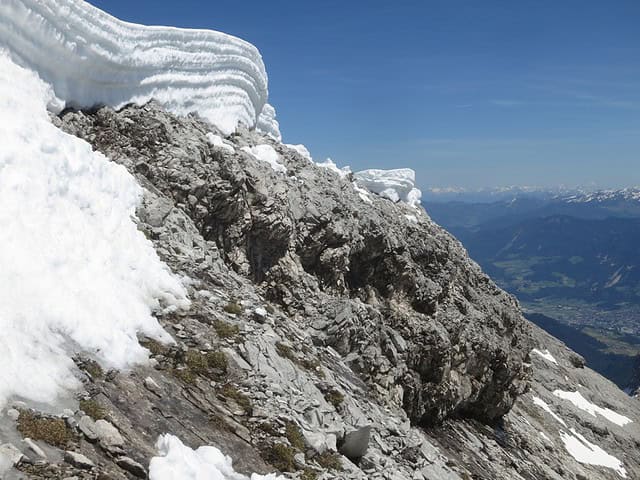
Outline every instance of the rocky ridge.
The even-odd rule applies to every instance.
[[[60,128],[85,140],[136,175],[146,193],[138,212],[139,224],[166,263],[183,276],[193,302],[189,311],[165,311],[159,319],[177,342],[169,346],[141,338],[152,354],[152,363],[129,372],[105,372],[86,355],[76,359],[85,384],[79,409],[52,416],[18,403],[6,413],[13,427],[43,451],[39,453],[24,439],[12,458],[23,478],[145,478],[157,436],[170,431],[191,446],[214,445],[233,457],[237,471],[282,471],[293,478],[498,479],[620,478],[621,471],[579,463],[568,454],[562,440],[571,428],[621,461],[628,479],[640,474],[638,408],[634,401],[587,368],[577,355],[524,320],[514,299],[500,290],[467,256],[461,245],[420,210],[355,190],[350,179],[314,164],[296,151],[255,132],[240,131],[214,146],[209,134],[221,134],[196,117],[176,118],[152,103],[142,107],[130,106],[118,112],[108,108],[84,112],[67,111],[53,120]],[[588,389],[590,401],[634,420],[623,427],[574,407],[554,394],[555,390]],[[278,172],[241,148],[267,144],[276,150],[287,173]],[[531,352],[534,347],[548,352],[554,362]],[[555,417],[536,403],[533,396],[544,401]],[[46,435],[56,425],[58,436]]]

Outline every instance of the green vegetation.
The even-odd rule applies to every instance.
[[[168,352],[168,347],[153,339],[145,338],[140,343],[143,347],[150,351],[153,356],[164,355]]]
[[[83,368],[94,380],[103,378],[104,372],[102,368],[96,361],[92,360],[86,360],[83,364]]]
[[[318,472],[310,468],[305,468],[302,473],[300,477],[300,480],[316,480],[318,477]]]
[[[106,418],[107,411],[100,403],[95,400],[91,399],[84,399],[79,402],[80,409],[85,412],[86,415],[90,416],[93,420],[98,420]]]
[[[249,416],[252,412],[252,404],[250,399],[244,394],[237,389],[233,384],[227,383],[220,388],[219,393],[222,397],[232,400],[246,412]]]
[[[188,350],[184,356],[184,368],[177,368],[173,370],[173,374],[187,384],[194,384],[198,376],[204,376],[218,380],[225,377],[228,371],[228,361],[224,352],[218,351],[203,353],[197,350]]]
[[[631,343],[632,340],[637,342],[637,337],[626,336],[612,331],[589,327],[581,329],[584,333],[594,338],[606,346],[606,348],[601,350],[602,352],[633,357],[640,354],[640,344],[636,343]]]
[[[229,323],[220,320],[216,320],[213,325],[216,332],[218,336],[222,339],[229,339],[234,338],[239,335],[240,329],[237,325],[233,325]]]
[[[286,423],[285,429],[285,433],[286,437],[289,441],[292,447],[304,453],[305,443],[303,435],[299,427],[293,422],[290,421]]]
[[[37,416],[34,412],[27,410],[21,410],[17,425],[17,428],[24,438],[29,438],[33,440],[41,440],[53,446],[64,449],[72,438],[72,433],[64,419],[58,418],[52,418]]]
[[[275,346],[278,353],[281,357],[288,359],[295,363],[297,363],[297,358],[294,353],[292,348],[280,342],[277,342]]]
[[[334,389],[331,390],[325,394],[325,400],[329,403],[331,404],[337,409],[341,406],[344,401],[344,395],[340,392]]]
[[[307,370],[312,372],[321,378],[325,378],[325,374],[321,367],[320,361],[316,358],[312,359],[304,358],[300,359],[291,347],[281,342],[277,342],[275,345],[278,353],[281,357],[288,359],[297,365]]]
[[[238,315],[242,314],[244,310],[242,306],[238,303],[235,301],[231,301],[224,306],[224,311],[231,314]]]
[[[338,471],[342,471],[343,467],[340,455],[334,452],[326,451],[313,459],[322,467],[326,469],[334,470]]]
[[[295,450],[287,445],[281,443],[277,443],[268,449],[263,456],[266,461],[278,470],[282,472],[291,472],[295,471],[295,462],[294,460]]]

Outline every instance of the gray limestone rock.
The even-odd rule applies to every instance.
[[[95,465],[92,461],[82,454],[78,453],[79,452],[66,451],[64,455],[64,461],[80,469],[85,469],[89,470],[95,467]]]
[[[621,471],[578,462],[568,451],[563,440],[574,431],[621,462],[628,478],[640,478],[640,404],[586,367],[580,357],[524,320],[516,300],[498,288],[467,255],[460,243],[431,220],[426,212],[372,195],[363,200],[349,178],[317,166],[288,147],[252,131],[241,130],[225,139],[236,152],[211,146],[205,136],[214,129],[195,117],[175,118],[152,103],[142,107],[129,106],[117,112],[105,107],[89,112],[66,111],[56,122],[66,131],[84,139],[134,174],[145,192],[137,214],[139,228],[152,241],[161,259],[183,278],[193,304],[188,312],[158,311],[159,322],[176,338],[176,346],[161,346],[143,339],[153,361],[130,372],[115,372],[86,386],[107,410],[109,422],[80,419],[72,429],[105,448],[95,448],[82,439],[82,454],[102,456],[96,471],[118,480],[143,472],[123,458],[145,467],[154,455],[157,436],[170,431],[190,446],[214,445],[233,458],[237,471],[266,473],[281,469],[294,478],[313,473],[319,478],[424,480],[618,479]],[[555,390],[580,391],[591,402],[632,419],[622,427],[580,409],[554,394]],[[289,174],[278,173],[240,148],[266,143],[274,146]],[[556,366],[531,353],[532,348],[548,349],[559,362]],[[539,406],[534,397],[544,401],[564,425]],[[162,386],[161,395],[149,379]]]

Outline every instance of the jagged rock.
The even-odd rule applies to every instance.
[[[94,425],[95,434],[100,445],[109,450],[118,450],[124,446],[124,440],[117,428],[105,420],[97,420]]]
[[[41,459],[46,459],[47,457],[46,453],[32,440],[29,438],[24,438],[23,442],[35,455]]]
[[[93,442],[97,441],[99,437],[97,427],[96,429],[96,424],[92,418],[87,415],[85,415],[80,418],[77,425],[79,429],[84,435],[88,441]]]
[[[255,142],[272,143],[293,176],[285,179],[249,154],[212,150],[205,137],[205,127],[191,120],[176,121],[152,104],[144,109],[132,106],[118,113],[105,107],[92,115],[70,112],[63,119],[63,128],[91,141],[94,146],[145,178],[143,183],[183,206],[205,241],[214,241],[229,266],[263,286],[270,297],[285,306],[292,313],[307,306],[311,297],[322,305],[318,312],[329,322],[318,338],[344,355],[356,352],[360,357],[359,372],[389,396],[401,397],[409,415],[416,423],[437,423],[453,413],[491,422],[508,411],[517,395],[526,389],[527,370],[524,363],[531,346],[529,330],[513,299],[498,289],[467,257],[462,246],[418,210],[381,199],[367,205],[348,182],[319,168],[294,151],[248,131],[233,139],[239,147]],[[147,201],[144,211],[159,209],[157,200]],[[155,143],[144,140],[151,128],[157,132]],[[418,213],[419,223],[408,222],[404,215]],[[337,302],[323,291],[349,298]],[[169,204],[162,208],[165,222],[170,218]],[[142,161],[148,167],[141,172],[134,167]],[[141,213],[141,219],[149,218],[150,213]],[[204,205],[206,213],[194,207]]]
[[[145,468],[139,463],[130,458],[125,456],[121,456],[116,459],[116,463],[119,467],[135,476],[139,478],[147,478],[147,472]]]
[[[79,453],[70,451],[66,451],[64,454],[64,461],[80,469],[84,469],[89,470],[95,467],[95,464],[89,459],[85,456]]]
[[[162,396],[162,389],[153,378],[149,377],[146,377],[144,381],[144,386],[149,390],[159,396]]]
[[[583,478],[594,480],[619,478],[615,470],[578,463],[565,449],[560,432],[573,429],[621,460],[630,479],[639,476],[640,414],[637,403],[585,367],[577,369],[570,351],[523,320],[517,302],[499,289],[468,257],[460,244],[422,212],[369,194],[365,203],[350,181],[314,164],[285,146],[245,129],[225,139],[236,151],[215,149],[205,139],[211,127],[194,117],[176,119],[152,103],[143,107],[129,106],[118,112],[103,107],[90,112],[67,111],[56,122],[67,131],[81,137],[135,174],[144,190],[138,224],[171,269],[183,276],[193,304],[189,312],[160,311],[159,320],[178,342],[174,347],[152,345],[153,363],[95,381],[93,387],[109,408],[109,418],[127,439],[127,455],[141,460],[153,457],[156,436],[171,431],[191,446],[213,444],[232,457],[239,472],[273,472],[271,448],[283,444],[293,469],[302,467],[302,452],[317,461],[322,452],[330,462],[337,440],[365,425],[373,426],[367,452],[357,465],[342,457],[342,472],[328,468],[319,479],[478,479],[513,480]],[[569,406],[552,392],[590,388],[590,400],[635,420],[622,428]],[[241,147],[272,144],[289,174],[274,173],[268,165],[243,152]],[[124,452],[121,447],[96,451],[110,468]],[[543,399],[567,424],[563,427],[533,402],[533,395]],[[554,353],[558,366],[528,355],[533,346]],[[159,398],[143,381],[151,375],[166,393]],[[219,367],[208,369],[206,354],[217,360]],[[118,468],[107,471],[112,478],[125,478]],[[300,426],[300,433],[286,430],[288,425]]]

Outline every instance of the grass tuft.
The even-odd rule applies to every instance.
[[[53,446],[61,448],[65,448],[72,438],[72,433],[64,420],[60,418],[53,418],[38,416],[34,412],[27,410],[21,410],[17,425],[17,428],[24,438],[43,441]]]

